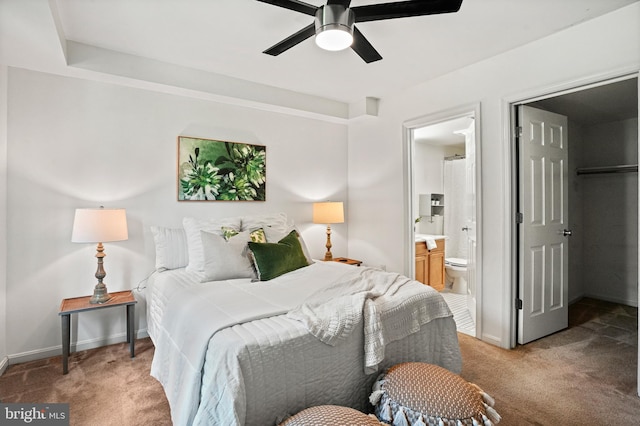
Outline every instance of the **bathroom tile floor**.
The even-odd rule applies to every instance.
[[[467,296],[464,294],[459,294],[451,292],[446,289],[440,292],[441,293],[454,315],[454,320],[456,323],[457,331],[475,337],[475,324],[467,307]]]

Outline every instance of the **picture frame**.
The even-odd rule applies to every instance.
[[[224,141],[184,136],[178,136],[177,173],[178,201],[266,201],[266,146],[237,142]]]

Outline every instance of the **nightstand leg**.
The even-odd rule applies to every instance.
[[[70,349],[70,314],[66,314],[61,316],[62,328],[62,356],[63,374],[68,374],[68,361]]]
[[[127,341],[130,345],[130,355],[132,359],[135,355],[135,348],[134,329],[135,305],[131,304],[127,306]]]

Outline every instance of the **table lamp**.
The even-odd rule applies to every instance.
[[[76,209],[71,240],[75,243],[97,243],[97,252],[95,256],[98,260],[98,267],[95,276],[98,280],[89,303],[96,304],[106,303],[110,298],[103,280],[106,275],[103,265],[103,260],[106,255],[104,252],[103,242],[110,242],[128,240],[128,234],[125,209],[106,209],[102,207],[98,208]]]
[[[337,223],[344,223],[344,210],[342,202],[319,202],[313,204],[313,223],[327,224],[327,239],[326,246],[327,250],[325,254],[324,260],[329,261],[333,259],[331,251],[332,244],[330,239],[331,229],[330,224]]]

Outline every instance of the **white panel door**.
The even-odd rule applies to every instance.
[[[519,297],[522,303],[518,313],[518,343],[524,344],[568,327],[568,238],[570,231],[568,226],[567,141],[567,117],[521,105],[518,109],[518,122],[521,127],[519,177],[519,210],[522,215],[522,222],[519,226]]]

